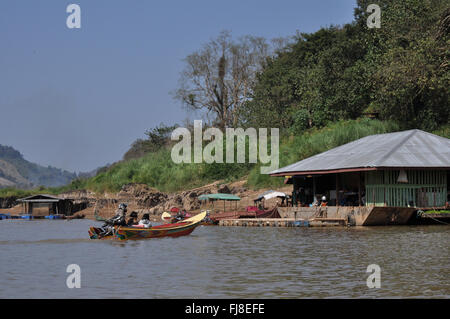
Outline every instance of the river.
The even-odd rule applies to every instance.
[[[4,220],[0,222],[0,298],[450,298],[450,273],[449,260],[450,226],[439,225],[433,226],[356,227],[348,228],[295,228],[198,227],[191,235],[178,238],[166,238],[121,242],[89,240],[87,231],[89,226],[101,224],[90,220],[36,220],[32,221]],[[69,274],[66,267],[71,264],[79,265],[81,272],[81,288],[68,289],[66,283]],[[370,274],[365,271],[370,264],[380,265],[380,288],[367,288],[366,281]]]

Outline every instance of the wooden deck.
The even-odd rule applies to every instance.
[[[238,219],[224,219],[219,221],[219,226],[226,226],[249,227],[317,227],[340,226],[346,226],[348,222],[344,219],[338,218],[314,218],[310,220],[290,218],[260,218],[262,219],[254,218],[242,218]]]

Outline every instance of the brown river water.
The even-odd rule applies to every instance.
[[[431,226],[362,227],[342,228],[290,228],[198,227],[191,235],[177,238],[165,238],[123,242],[89,240],[87,231],[90,226],[101,224],[90,220],[36,220],[32,221],[12,220],[2,220],[0,226],[0,298],[450,298],[450,226],[441,225]],[[70,273],[66,272],[68,264],[79,264],[81,271],[81,288],[67,288],[66,280]],[[378,264],[381,269],[381,287],[369,289],[365,283],[369,275],[366,271],[369,264]]]

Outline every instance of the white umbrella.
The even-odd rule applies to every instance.
[[[269,199],[277,197],[284,197],[282,198],[286,197],[286,194],[281,192],[274,191],[274,192],[269,193],[264,195],[264,199],[268,200]]]

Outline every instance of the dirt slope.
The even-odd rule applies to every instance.
[[[247,206],[254,206],[253,200],[260,194],[269,189],[252,190],[245,186],[246,180],[225,184],[219,181],[208,185],[180,192],[172,193],[164,193],[159,191],[144,184],[128,184],[123,186],[120,192],[115,194],[107,193],[100,196],[94,193],[87,191],[75,191],[63,194],[61,196],[74,199],[77,202],[87,202],[89,207],[77,213],[84,214],[86,218],[95,219],[95,215],[104,218],[109,218],[115,215],[116,209],[120,203],[128,203],[128,212],[137,211],[139,218],[145,213],[149,213],[153,220],[159,220],[161,215],[164,211],[168,211],[173,207],[177,207],[195,213],[203,209],[213,209],[216,211],[223,211],[224,207],[224,202],[220,201],[214,204],[214,206],[206,205],[198,200],[198,196],[203,194],[220,193],[230,193],[238,196],[242,199],[237,202],[225,202],[225,210],[236,210],[241,211],[245,210]],[[267,208],[273,207],[280,199],[272,199],[265,202]],[[290,194],[292,190],[292,185],[287,186],[276,190]]]

